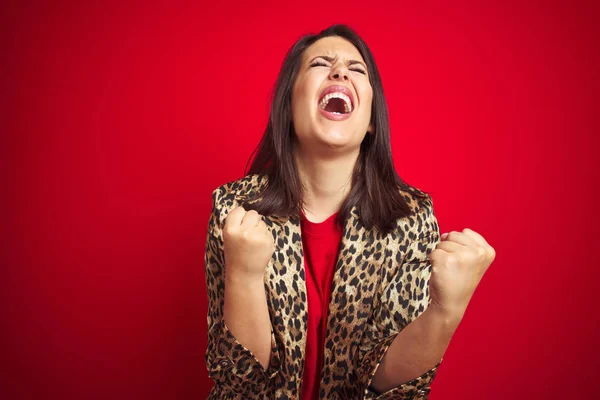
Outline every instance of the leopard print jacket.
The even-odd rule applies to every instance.
[[[388,234],[366,228],[361,224],[355,207],[346,219],[332,286],[320,387],[320,399],[381,399],[427,399],[439,363],[423,375],[381,394],[377,394],[370,389],[370,383],[386,351],[398,333],[427,308],[429,301],[428,285],[431,269],[428,257],[439,240],[439,230],[430,195],[421,200],[407,192],[401,192],[415,213],[398,220],[398,229]],[[208,298],[208,339],[206,362],[209,375],[215,384],[209,395],[208,400],[269,399],[299,399],[303,370],[307,323],[307,302],[300,222],[299,217],[264,217],[273,234],[276,242],[276,249],[266,269],[265,286],[272,327],[271,341],[272,351],[269,367],[265,369],[251,352],[232,335],[223,321],[224,281],[225,272],[222,230],[226,216],[247,196],[258,193],[268,181],[264,175],[250,175],[221,186],[213,191],[213,206],[208,228],[205,258],[206,281]]]

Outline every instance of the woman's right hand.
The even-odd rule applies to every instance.
[[[269,261],[274,253],[275,247],[274,239],[266,224],[262,219],[262,216],[253,210],[247,211],[240,206],[231,211],[226,218],[223,233],[225,263],[227,274],[243,275],[249,278],[257,278],[264,279],[264,273]]]

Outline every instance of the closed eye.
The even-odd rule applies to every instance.
[[[314,62],[310,64],[310,67],[322,66],[326,67],[328,65],[321,61],[314,61]]]
[[[309,67],[315,67],[320,66],[327,67],[328,65],[322,61],[315,61],[309,65],[311,66]],[[356,72],[366,75],[366,73],[363,69],[359,68],[350,68],[350,70]]]

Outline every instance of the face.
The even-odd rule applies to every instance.
[[[348,40],[338,37],[326,37],[319,40],[305,50],[292,92],[292,115],[295,132],[299,143],[303,149],[334,148],[352,150],[359,149],[361,143],[368,131],[372,131],[370,124],[373,92],[369,80],[369,72],[363,59],[358,50]]]

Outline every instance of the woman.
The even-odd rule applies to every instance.
[[[430,196],[402,181],[394,170],[391,153],[388,115],[379,74],[370,50],[357,34],[344,25],[335,25],[316,35],[303,36],[288,52],[276,84],[269,122],[247,176],[217,188],[213,193],[213,209],[209,224],[205,257],[207,290],[209,296],[207,367],[215,383],[209,399],[426,399],[438,365],[480,279],[495,257],[494,250],[472,229],[440,235]]]

